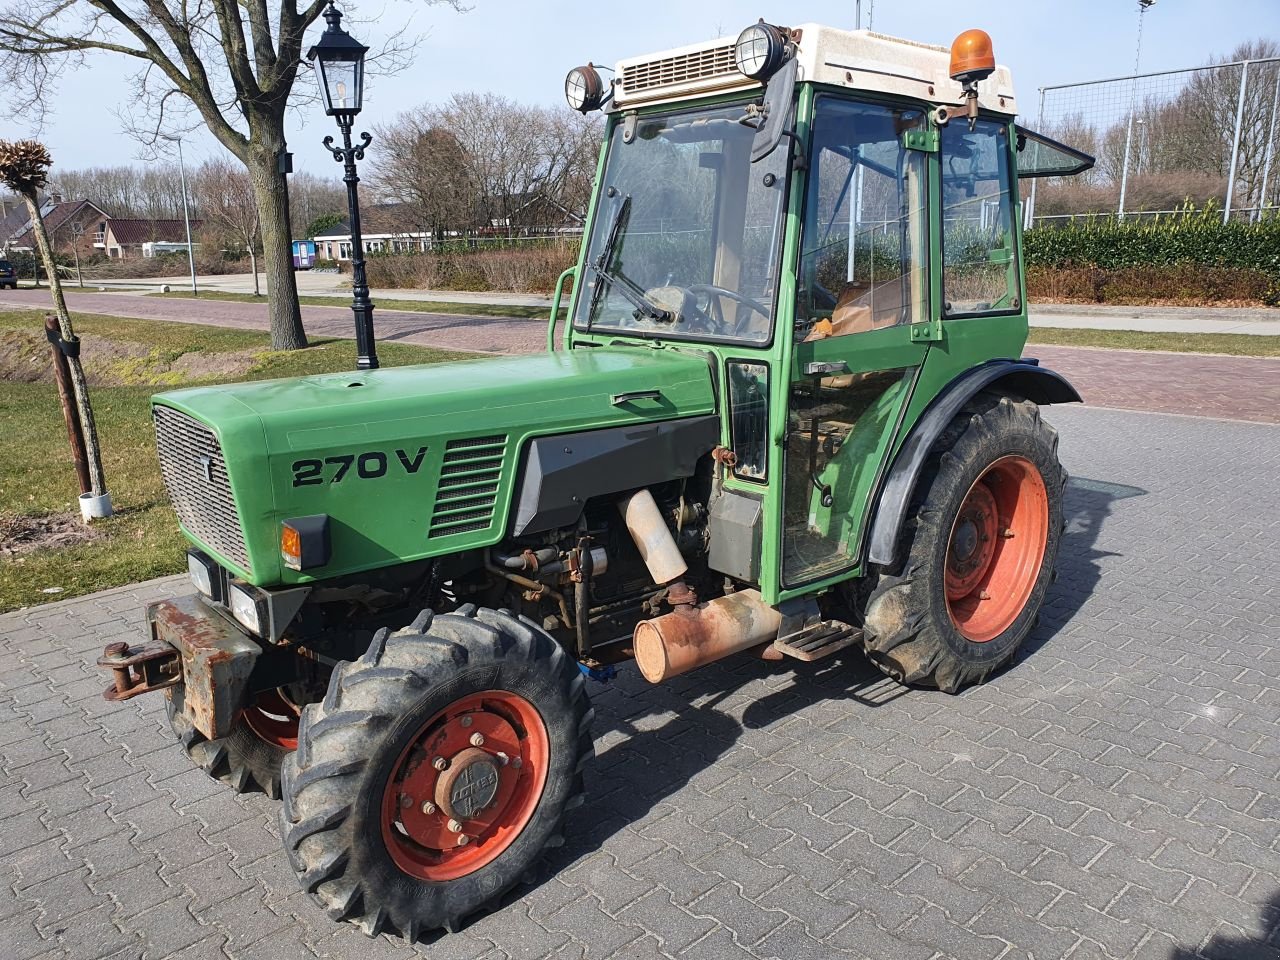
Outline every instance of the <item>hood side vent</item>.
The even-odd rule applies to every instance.
[[[441,468],[435,503],[428,535],[429,539],[487,529],[493,522],[496,498],[506,455],[507,435],[494,435],[484,437],[454,440],[447,443]]]

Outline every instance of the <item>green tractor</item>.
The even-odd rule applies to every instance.
[[[110,647],[100,662],[114,671],[113,699],[164,688],[172,727],[193,761],[237,790],[256,787],[279,799],[283,845],[301,883],[331,917],[407,936],[456,925],[515,885],[562,836],[566,811],[583,802],[582,771],[592,753],[589,680],[606,680],[629,659],[654,684],[734,654],[807,662],[856,647],[893,679],[956,692],[1007,665],[1033,626],[1050,584],[1063,526],[1064,471],[1040,406],[1081,399],[1065,379],[1020,356],[1027,335],[1018,178],[1080,172],[1092,159],[1018,126],[1012,81],[980,31],[964,33],[950,49],[810,24],[788,29],[759,22],[735,37],[622,61],[609,84],[589,65],[566,77],[569,105],[608,116],[580,260],[557,289],[545,354],[181,390],[154,397],[154,422],[163,477],[183,530],[195,593],[149,606],[150,642]],[[562,288],[572,279],[566,322],[556,331]]]

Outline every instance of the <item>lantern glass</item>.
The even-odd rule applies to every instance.
[[[326,113],[331,116],[353,116],[359,113],[362,108],[363,78],[363,59],[355,60],[340,60],[327,58],[323,54],[318,58],[321,74],[321,85],[325,103]]]

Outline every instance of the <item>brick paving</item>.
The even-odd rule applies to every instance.
[[[273,803],[259,794],[238,797],[188,764],[165,725],[160,697],[108,704],[93,660],[105,642],[136,638],[142,602],[185,589],[178,577],[0,616],[0,956],[3,960],[415,958],[866,958],[870,960],[1278,960],[1280,956],[1280,511],[1280,434],[1274,426],[1079,408],[1052,410],[1073,479],[1059,578],[1038,627],[1012,669],[957,697],[896,687],[854,653],[809,665],[733,660],[653,688],[628,669],[616,684],[595,688],[597,761],[588,771],[589,798],[544,877],[459,933],[417,947],[331,923],[299,892],[277,843]]]
[[[1180,354],[1151,351],[1108,350],[1031,344],[1025,350],[1073,381],[1089,405],[1280,423],[1280,359]],[[379,340],[408,342],[447,349],[501,353],[525,353],[545,349],[545,320],[505,319],[382,310],[376,318]],[[116,316],[233,326],[244,329],[266,329],[265,305],[213,300],[181,301],[180,317],[173,300],[131,295],[77,293],[70,303],[78,310]],[[313,336],[351,337],[351,315],[348,307],[302,307],[305,329]],[[47,302],[47,291],[21,290],[0,294],[0,309],[42,306]]]

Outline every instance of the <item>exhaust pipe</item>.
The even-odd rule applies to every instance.
[[[775,639],[781,626],[781,613],[765,603],[757,590],[745,590],[723,596],[697,606],[684,606],[660,617],[640,622],[634,630],[633,645],[636,663],[646,679],[653,683],[658,683],[736,653]]]

